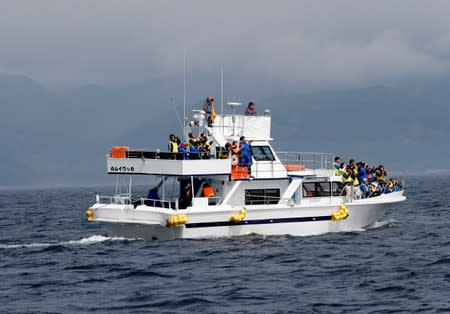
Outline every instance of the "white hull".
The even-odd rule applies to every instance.
[[[331,232],[352,231],[369,228],[381,219],[390,205],[404,200],[403,191],[401,191],[367,199],[353,201],[345,204],[349,211],[349,215],[346,219],[335,221],[331,219],[332,213],[339,209],[342,198],[328,198],[329,202],[321,202],[317,204],[304,204],[293,206],[270,205],[252,206],[246,206],[247,215],[240,223],[230,222],[230,217],[239,213],[240,208],[222,207],[218,206],[213,210],[198,210],[191,209],[175,211],[171,209],[139,206],[135,209],[132,205],[124,205],[112,204],[107,206],[98,204],[94,205],[95,213],[95,220],[103,224],[106,228],[110,236],[118,236],[128,238],[141,238],[147,240],[168,240],[180,238],[195,238],[232,237],[250,234],[306,236],[322,234]],[[167,219],[174,214],[186,214],[188,218],[188,223],[175,227],[167,227]]]

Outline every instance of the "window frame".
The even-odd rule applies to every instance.
[[[281,198],[281,193],[280,188],[267,188],[263,189],[245,189],[244,195],[245,199],[245,205],[274,205],[278,203]],[[252,197],[256,196],[256,199],[253,199]]]
[[[321,197],[329,197],[333,196],[331,188],[332,186],[330,181],[314,181],[310,182],[303,182],[302,185],[302,198]],[[307,188],[305,187],[310,186],[313,185],[315,189]],[[325,184],[327,185],[327,188],[323,189]]]
[[[251,151],[253,158],[257,161],[276,161],[275,156],[270,146],[268,145],[257,145],[255,146],[251,146]]]

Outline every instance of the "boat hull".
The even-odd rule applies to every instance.
[[[97,212],[95,220],[103,224],[110,236],[130,238],[138,238],[148,240],[170,240],[180,238],[200,238],[231,237],[252,234],[273,235],[309,236],[332,232],[357,231],[368,229],[381,219],[391,204],[405,200],[402,191],[375,198],[350,202],[345,204],[349,211],[349,215],[346,219],[332,220],[332,213],[339,209],[339,204],[314,204],[290,207],[289,206],[272,208],[247,208],[245,218],[238,222],[229,219],[239,211],[233,208],[207,211],[181,211],[177,212],[167,209],[139,208],[135,209],[115,207],[115,209],[102,207],[102,211]],[[182,213],[188,215],[188,222],[177,226],[168,226],[166,221],[169,216],[178,213]]]

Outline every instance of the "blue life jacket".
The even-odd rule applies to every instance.
[[[185,160],[189,159],[187,158],[188,152],[185,148],[184,149],[181,145],[178,149],[179,154],[180,153],[183,153],[183,159]]]
[[[192,159],[200,159],[200,152],[199,148],[195,147],[190,147],[190,154]]]
[[[359,172],[358,174],[358,178],[359,182],[362,182],[364,178],[367,178],[367,172],[366,168],[362,167]]]

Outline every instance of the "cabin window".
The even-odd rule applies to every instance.
[[[275,159],[274,155],[273,155],[272,151],[269,146],[251,146],[251,149],[253,157],[256,161],[274,161]]]
[[[331,196],[330,183],[331,182],[306,182],[308,183],[303,183],[303,197],[327,197]]]
[[[280,198],[280,189],[247,189],[249,190],[245,190],[245,205],[257,205],[272,204],[276,204],[279,202]]]
[[[332,182],[332,195],[335,196],[341,196],[344,186],[345,185],[341,182]]]

